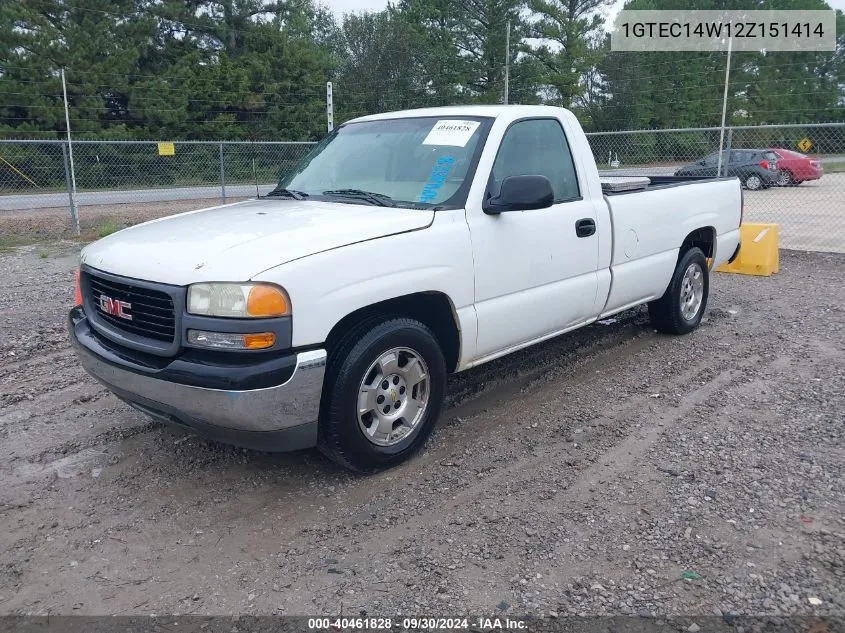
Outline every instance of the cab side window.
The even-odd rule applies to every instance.
[[[580,193],[572,155],[560,123],[554,119],[530,119],[514,123],[505,133],[492,169],[492,193],[496,195],[504,178],[521,175],[542,175],[548,177],[555,195],[555,202],[563,202],[580,198]]]

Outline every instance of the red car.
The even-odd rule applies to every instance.
[[[797,152],[781,148],[771,148],[771,151],[777,154],[779,158],[777,162],[777,186],[796,185],[808,180],[818,180],[823,174],[823,168],[820,160]]]

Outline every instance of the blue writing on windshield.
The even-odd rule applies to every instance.
[[[424,203],[429,203],[437,197],[439,190],[444,184],[455,161],[455,157],[449,156],[445,156],[439,158],[436,162],[428,179],[419,197],[419,202]]]

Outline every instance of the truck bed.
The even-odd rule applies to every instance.
[[[741,208],[741,192],[738,180],[734,178],[682,178],[662,176],[655,179],[657,183],[644,189],[605,194],[613,229],[610,258],[611,283],[607,306],[615,310],[630,306],[649,294],[654,298],[660,297],[665,290],[677,260],[679,247],[690,233],[699,229],[712,230],[715,243],[715,253],[704,253],[718,261],[725,261],[737,247]],[[696,185],[696,191],[685,190],[686,185]]]

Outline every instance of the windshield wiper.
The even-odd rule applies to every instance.
[[[283,188],[278,188],[267,193],[265,197],[288,197],[297,200],[302,200],[308,197],[309,194],[300,191]]]
[[[329,190],[323,191],[323,195],[345,197],[367,201],[377,206],[394,207],[395,205],[391,197],[384,194],[357,189],[340,189],[336,190]]]

